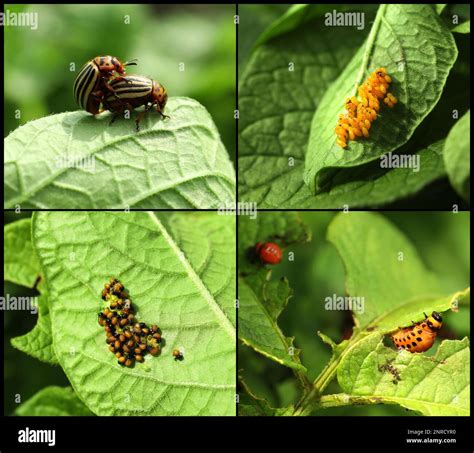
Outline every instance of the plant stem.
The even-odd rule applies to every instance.
[[[293,415],[296,416],[308,415],[315,407],[319,405],[324,396],[321,396],[322,393],[333,379],[337,371],[337,369],[342,359],[350,348],[360,340],[360,333],[353,336],[344,350],[338,355],[334,354],[329,362],[313,383],[313,387],[309,392],[305,393],[301,399],[296,405]]]
[[[381,399],[377,397],[363,396],[354,396],[342,393],[338,394],[324,395],[320,397],[319,403],[321,408],[325,408],[358,405],[377,404],[381,403]]]

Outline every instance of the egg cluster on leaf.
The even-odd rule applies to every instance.
[[[130,298],[122,283],[115,278],[111,278],[108,284],[106,283],[102,292],[102,299],[108,303],[98,315],[98,323],[103,326],[106,333],[106,343],[109,344],[109,349],[116,357],[120,365],[131,367],[137,362],[143,362],[146,354],[149,353],[154,356],[160,354],[161,332],[157,325],[153,325],[149,326],[142,322],[137,322]]]

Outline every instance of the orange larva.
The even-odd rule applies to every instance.
[[[391,109],[398,101],[388,90],[389,86],[392,81],[385,68],[381,67],[375,70],[358,89],[358,93],[359,99],[355,96],[348,98],[345,103],[346,114],[340,114],[338,124],[335,129],[337,138],[336,143],[343,148],[347,148],[347,140],[353,140],[359,137],[369,137],[369,130],[371,126],[371,122],[377,118],[377,113],[381,107],[380,101],[382,100]]]
[[[392,335],[392,339],[395,345],[399,349],[404,349],[410,352],[423,352],[431,348],[442,325],[442,318],[440,314],[434,311],[429,317],[425,315],[425,319],[406,328],[402,328]]]
[[[353,128],[354,133],[357,137],[361,137],[363,134],[362,130],[361,130],[358,126]]]

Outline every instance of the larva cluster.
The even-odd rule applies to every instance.
[[[122,283],[113,277],[108,284],[106,283],[102,292],[102,299],[107,302],[107,306],[98,314],[98,323],[103,326],[106,333],[106,343],[109,344],[109,349],[116,357],[120,365],[124,365],[131,368],[135,362],[143,362],[147,352],[154,356],[158,355],[160,351],[161,333],[157,325],[148,326],[144,323],[136,322],[132,303]]]
[[[377,68],[358,89],[359,101],[354,95],[345,102],[346,113],[339,115],[338,123],[335,129],[337,139],[336,143],[343,148],[347,148],[347,140],[354,140],[358,137],[369,137],[369,131],[371,124],[377,117],[377,113],[380,109],[380,99],[391,109],[398,101],[388,90],[389,86],[392,81],[385,68]]]

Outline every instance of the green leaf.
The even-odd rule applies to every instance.
[[[286,207],[300,209],[311,208],[315,209],[334,208],[341,208],[347,205],[352,208],[359,207],[377,207],[415,194],[434,181],[443,177],[446,173],[442,157],[444,140],[441,140],[418,150],[419,166],[417,171],[412,168],[396,168],[389,170],[382,168],[379,160],[366,164],[336,172],[332,176],[331,182],[333,186],[328,192],[324,192],[314,196],[309,193],[303,194],[303,190],[291,200],[291,204]],[[405,152],[401,150],[392,153],[391,157],[394,161],[399,155],[406,156],[415,154],[409,151]]]
[[[23,352],[44,362],[52,364],[57,364],[59,362],[54,349],[50,313],[48,303],[48,298],[47,294],[42,294],[38,300],[38,318],[37,323],[31,331],[24,335],[16,337],[11,339],[11,345]]]
[[[282,15],[288,9],[288,5],[282,4],[243,4],[239,6],[239,22],[238,27],[239,31],[238,54],[238,69],[240,77],[245,68],[250,55],[254,49],[256,40],[267,27],[267,25]]]
[[[469,340],[446,340],[442,342],[435,356],[429,357],[422,354],[403,351],[397,352],[384,346],[382,342],[382,336],[378,333],[374,333],[359,342],[344,356],[337,373],[338,381],[343,391],[350,395],[361,395],[377,403],[396,404],[424,415],[447,416],[469,416],[470,362]]]
[[[31,219],[28,218],[13,222],[5,226],[4,231],[5,236],[4,245],[4,279],[25,287],[32,288],[38,276],[42,276],[42,270],[33,247],[31,237]],[[48,298],[44,286],[43,278],[36,287],[41,294],[37,302],[38,314],[38,321],[34,328],[26,334],[11,339],[11,344],[16,348],[42,361],[56,365],[58,361],[54,352],[48,303]]]
[[[414,172],[411,168],[381,169],[378,161],[338,173],[334,177],[331,190],[314,196],[303,182],[303,168],[305,152],[309,136],[312,115],[331,82],[339,76],[342,67],[348,63],[363,41],[366,32],[346,27],[329,30],[319,25],[323,19],[315,17],[306,24],[299,24],[294,30],[272,40],[257,48],[242,79],[239,91],[239,103],[241,114],[239,125],[239,196],[242,201],[257,202],[260,208],[306,208],[313,209],[340,208],[347,204],[353,207],[379,206],[416,193],[427,185],[445,174],[442,158],[442,141],[406,151],[405,155],[417,151],[420,156],[420,172]],[[279,93],[285,90],[295,94],[286,100],[288,108],[282,109]],[[281,19],[271,26],[269,30],[285,25],[294,26],[289,12],[286,20]],[[320,5],[312,5],[302,22],[320,10]],[[286,70],[289,61],[295,62],[294,72]],[[374,17],[369,10],[366,14],[367,21]],[[314,30],[318,30],[318,40],[314,39]]]
[[[238,378],[243,389],[243,391],[239,393],[239,397],[238,412],[239,416],[279,416],[292,415],[294,409],[293,406],[282,408],[272,408],[266,400],[253,394],[249,387],[242,378]]]
[[[241,79],[239,87],[239,109],[241,113],[239,123],[239,199],[259,202],[260,206],[280,207],[293,197],[301,192],[306,195],[311,195],[302,180],[302,168],[311,119],[325,91],[340,72],[342,66],[347,63],[363,41],[365,32],[348,27],[321,27],[322,18],[318,17],[292,31],[259,46],[253,54]],[[294,63],[294,71],[289,71],[289,62]],[[294,159],[294,166],[290,165],[289,159]],[[316,39],[314,30],[319,30]]]
[[[80,400],[70,387],[65,387],[49,386],[39,391],[32,397],[20,405],[15,411],[15,415],[20,416],[89,416],[94,415]]]
[[[32,246],[31,235],[31,219],[27,218],[7,224],[4,228],[4,280],[29,288],[33,287],[39,275],[41,275],[41,267]]]
[[[327,10],[327,5],[319,5],[299,4],[297,5],[293,5],[282,15],[266,28],[254,45],[258,46],[267,42],[276,37],[283,35],[296,29],[301,25],[315,17],[323,15]]]
[[[383,333],[387,333],[396,330],[400,327],[404,327],[408,325],[413,321],[417,322],[425,318],[424,313],[430,313],[434,311],[443,312],[452,309],[456,309],[459,304],[470,300],[470,288],[466,288],[465,290],[457,292],[448,296],[438,298],[433,300],[422,297],[419,299],[414,299],[403,304],[397,306],[376,318],[371,323],[369,329],[378,331]],[[410,317],[410,323],[406,322],[408,317]]]
[[[435,106],[441,95],[449,72],[457,57],[457,50],[453,36],[430,5],[414,4],[392,5],[380,5],[377,16],[365,44],[361,46],[339,77],[326,92],[313,118],[306,157],[304,181],[314,194],[330,188],[331,174],[337,169],[357,166],[374,160],[386,153],[395,150],[408,141],[417,127]],[[334,129],[339,114],[343,112],[344,101],[349,97],[357,94],[357,89],[372,71],[381,66],[385,67],[393,80],[390,89],[399,101],[392,110],[382,106],[379,116],[370,129],[370,138],[350,141],[347,149],[343,149],[336,145]]]
[[[281,331],[277,322],[279,316],[287,304],[292,292],[286,279],[276,280],[271,280],[271,270],[251,261],[249,257],[249,251],[259,241],[274,241],[283,247],[290,244],[301,243],[310,240],[309,231],[301,222],[295,213],[282,213],[268,213],[264,216],[259,216],[255,219],[245,216],[239,216],[239,233],[238,237],[239,245],[239,339],[245,344],[266,357],[292,369],[305,372],[306,368],[300,363],[298,350],[293,347],[293,338],[287,338]],[[285,253],[283,259],[287,259]]]
[[[154,212],[115,213],[111,212],[43,212],[33,214],[34,243],[48,282],[52,326],[55,348],[61,365],[81,400],[98,415],[235,415],[235,328],[232,290],[235,286],[234,217],[219,216],[215,213],[169,213],[167,227]],[[107,348],[104,333],[97,322],[97,313],[101,305],[100,294],[104,284],[111,276],[119,278],[127,289],[137,310],[136,315],[142,322],[159,324],[165,343],[160,357],[146,356],[144,364],[138,364],[133,368],[122,368]],[[176,362],[171,353],[174,347],[184,349],[184,360]]]
[[[451,130],[446,140],[444,148],[444,161],[450,182],[458,194],[469,201],[470,187],[470,110],[462,116]]]
[[[468,20],[459,24],[450,30],[453,32],[465,34],[470,34],[470,20]]]
[[[24,208],[66,208],[72,209],[95,208],[214,208],[234,201],[235,193],[234,170],[211,117],[203,106],[190,98],[174,98],[169,99],[166,112],[171,118],[164,120],[152,112],[144,120],[139,133],[134,132],[135,122],[122,119],[109,126],[111,114],[107,113],[94,117],[84,112],[71,112],[54,115],[31,122],[17,129],[5,139],[5,207],[10,208],[20,204]]]
[[[419,319],[423,312],[418,310],[440,304],[449,308],[450,301],[442,292],[436,276],[426,269],[414,247],[402,233],[381,215],[367,212],[338,213],[328,228],[328,240],[334,244],[342,259],[346,270],[346,289],[349,296],[363,298],[363,311],[355,314],[356,324],[363,330],[370,325],[373,329],[388,313],[396,311],[400,316],[395,319],[400,326],[409,325],[411,320]]]

